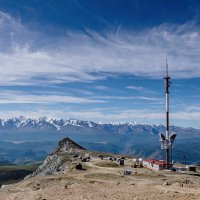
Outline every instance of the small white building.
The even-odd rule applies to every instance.
[[[144,160],[143,161],[143,167],[145,167],[149,169],[156,170],[154,171],[159,171],[165,169],[166,163],[165,161],[161,161],[152,159],[146,159]]]

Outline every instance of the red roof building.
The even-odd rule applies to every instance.
[[[143,160],[143,167],[145,167],[153,170],[158,171],[162,170],[166,168],[166,163],[167,162],[158,160],[152,159],[147,159]]]

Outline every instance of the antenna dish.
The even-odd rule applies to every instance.
[[[163,143],[166,139],[166,138],[161,132],[160,134],[160,138]]]
[[[173,143],[177,135],[176,133],[172,133],[170,136],[170,142]]]

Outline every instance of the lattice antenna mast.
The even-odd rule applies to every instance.
[[[165,93],[166,95],[166,131],[165,142],[166,156],[166,160],[167,168],[169,168],[170,158],[170,147],[169,132],[169,95],[170,79],[171,79],[168,73],[168,67],[167,58],[166,61],[166,76],[164,77],[165,81],[165,85],[166,89]]]

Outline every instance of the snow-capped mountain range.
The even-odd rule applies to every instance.
[[[45,117],[34,118],[21,116],[20,117],[16,117],[5,119],[0,119],[0,127],[7,127],[12,126],[16,128],[29,126],[30,125],[36,126],[40,126],[48,124],[53,126],[57,129],[60,130],[62,127],[70,125],[74,126],[85,127],[94,127],[98,125],[107,125],[118,126],[125,125],[132,126],[143,125],[148,126],[144,124],[140,124],[136,122],[103,122],[101,121],[97,123],[90,121],[86,121],[68,118],[66,119],[56,119]],[[147,125],[150,126],[157,126],[155,125]]]
[[[20,116],[21,117],[17,117],[6,119],[0,119],[0,128],[11,128],[34,127],[43,127],[47,128],[49,125],[49,128],[53,128],[61,131],[62,127],[70,126],[83,127],[89,127],[91,128],[99,126],[127,126],[131,127],[140,126],[148,126],[152,127],[161,126],[163,125],[150,125],[140,124],[136,122],[105,122],[99,121],[101,122],[97,123],[90,121],[85,121],[74,119],[69,118],[65,119],[54,119],[46,117],[33,118]]]
[[[0,119],[0,131],[11,130],[39,130],[66,131],[68,130],[73,131],[72,132],[76,130],[80,131],[82,130],[91,132],[92,130],[97,132],[110,133],[118,133],[122,134],[133,133],[149,133],[153,135],[159,134],[160,132],[163,133],[165,132],[165,126],[163,125],[154,125],[140,124],[136,122],[109,122],[111,123],[105,122],[107,123],[101,122],[97,123],[90,121],[85,121],[67,118],[68,119],[54,119],[45,117],[35,118],[26,117],[20,116],[21,117],[17,117],[8,119]],[[173,126],[171,126],[171,131],[186,133],[190,130],[193,128],[185,128]],[[200,132],[200,130],[196,129],[193,129],[193,132]]]
[[[165,125],[153,125],[141,124],[134,122],[127,122],[105,123],[101,122],[97,123],[90,121],[86,121],[71,119],[53,119],[45,117],[37,118],[24,117],[20,116],[15,118],[5,119],[0,119],[0,159],[8,160],[14,162],[23,161],[27,159],[33,159],[44,158],[44,155],[47,155],[57,142],[65,137],[69,137],[83,146],[84,148],[95,151],[101,151],[118,153],[122,153],[144,157],[149,157],[160,158],[160,148],[159,133],[165,133]],[[174,150],[174,159],[183,162],[186,156],[188,163],[199,162],[200,142],[200,129],[178,127],[176,126],[170,126],[170,133],[174,132],[178,134],[173,148]]]

